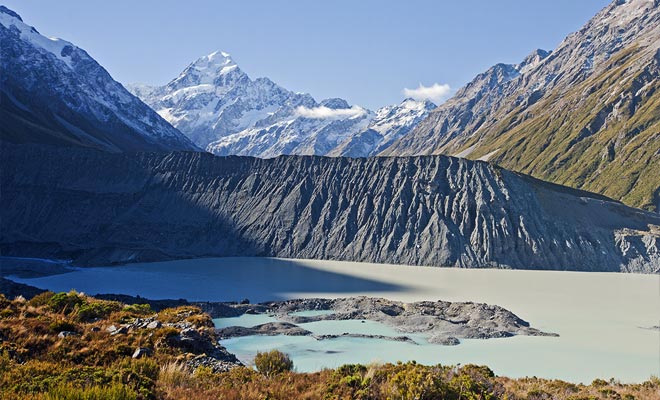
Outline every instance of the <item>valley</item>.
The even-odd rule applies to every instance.
[[[132,61],[119,82],[109,71],[124,63],[108,63],[108,71],[91,54],[107,61],[105,41],[88,52],[72,42],[43,34],[8,7],[0,5],[0,393],[2,399],[265,399],[316,398],[492,400],[655,400],[660,397],[660,301],[660,0],[613,0],[552,50],[536,49],[514,64],[499,62],[513,43],[500,40],[497,53],[477,52],[466,44],[454,66],[479,59],[484,72],[464,74],[459,90],[445,83],[401,85],[399,98],[365,106],[347,101],[358,93],[376,97],[353,77],[359,66],[343,52],[354,42],[361,42],[360,62],[372,62],[362,40],[353,36],[312,71],[289,71],[267,58],[255,71],[275,70],[284,87],[267,77],[251,78],[226,51],[211,51],[197,29],[212,31],[240,17],[215,11],[221,19],[207,26],[176,12],[180,37],[148,42],[149,51],[167,45],[168,64],[147,71],[168,80],[158,84],[127,83],[124,78],[150,61],[143,37],[160,9],[151,9],[135,28],[146,29],[129,40],[118,39],[133,28],[114,33]],[[417,79],[407,50],[378,39],[397,73],[381,76],[383,88],[396,78]],[[319,84],[344,70],[346,83],[318,97],[292,89],[309,72]],[[446,42],[425,34],[406,38],[405,49],[425,48],[422,66],[428,66]],[[289,61],[304,57],[287,48],[308,39],[309,33],[278,43],[276,23],[265,41]],[[227,42],[238,49],[241,36],[213,36],[212,50]],[[471,19],[452,40],[468,40],[463,28],[486,29]],[[315,42],[302,53],[317,51],[323,44]],[[427,6],[451,8],[459,4],[448,2]],[[344,29],[333,29],[331,38],[345,35]],[[94,44],[97,28],[86,35]]]

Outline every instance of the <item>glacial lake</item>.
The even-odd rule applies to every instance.
[[[138,264],[112,267],[78,268],[67,273],[36,278],[10,278],[16,281],[56,291],[78,290],[87,293],[122,293],[156,299],[183,298],[193,301],[239,301],[246,298],[253,302],[310,297],[331,298],[364,295],[403,301],[435,300],[484,302],[505,307],[543,331],[559,333],[560,337],[518,337],[486,340],[462,340],[459,346],[430,345],[415,335],[418,345],[376,339],[346,338],[318,341],[311,337],[248,337],[227,339],[221,343],[248,363],[256,352],[277,348],[291,355],[298,371],[312,371],[344,364],[414,360],[426,364],[486,364],[498,374],[514,377],[535,376],[587,383],[597,377],[606,379],[613,377],[624,382],[640,382],[660,373],[660,331],[646,328],[660,325],[660,276],[633,274],[438,268],[311,260],[291,260],[268,258],[210,258]],[[361,333],[360,328],[377,335],[392,329],[371,321],[310,322],[301,326],[316,333]],[[237,325],[252,326],[275,318],[265,315],[216,320],[217,326]]]

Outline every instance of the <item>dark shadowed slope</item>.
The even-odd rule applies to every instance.
[[[272,159],[241,157],[219,157],[202,153],[112,154],[71,149],[5,145],[2,152],[1,244],[4,254],[72,257],[87,264],[206,256],[257,255],[465,267],[498,267],[600,271],[656,271],[660,265],[658,249],[660,215],[635,209],[599,196],[540,181],[484,163],[442,156],[356,159],[284,156]]]

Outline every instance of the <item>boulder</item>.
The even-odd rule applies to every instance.
[[[149,348],[137,347],[132,356],[133,359],[139,359],[145,357],[151,356],[153,351]]]
[[[149,322],[146,326],[147,329],[157,329],[161,327],[162,325],[160,321],[156,320]]]

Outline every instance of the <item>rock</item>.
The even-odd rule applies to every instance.
[[[418,343],[414,341],[414,340],[407,336],[395,336],[375,335],[367,334],[345,333],[340,334],[314,335],[313,337],[317,340],[325,340],[334,339],[342,337],[359,338],[374,339],[387,340],[401,342],[405,342],[411,344],[417,345]]]
[[[161,327],[162,325],[160,321],[156,320],[149,322],[146,326],[147,329],[157,329]]]
[[[209,368],[215,373],[227,372],[231,369],[242,365],[242,363],[236,359],[221,359],[208,356],[204,355],[199,355],[190,360],[186,361],[186,366],[194,370],[202,366]]]
[[[272,322],[250,327],[243,327],[237,326],[229,327],[217,330],[218,335],[222,338],[226,338],[246,336],[257,335],[273,336],[277,335],[298,336],[304,336],[313,334],[311,332],[291,323],[283,322]]]
[[[241,300],[240,304],[246,305],[244,304],[250,304],[250,300],[246,298],[242,300]]]
[[[80,335],[76,332],[70,331],[60,331],[58,335],[59,338],[65,338],[71,336],[76,336]]]
[[[150,356],[152,355],[152,350],[149,348],[137,347],[132,356],[133,359],[137,359]]]
[[[111,325],[106,328],[106,329],[107,332],[112,333],[114,332],[118,329],[115,325]]]
[[[124,334],[128,333],[129,329],[125,326],[122,326],[110,332],[111,336],[119,335],[120,334]]]
[[[508,310],[498,306],[480,303],[468,302],[426,301],[406,303],[364,296],[333,299],[296,299],[277,302],[270,302],[259,305],[241,305],[242,310],[257,309],[263,310],[265,306],[280,319],[287,322],[268,323],[252,327],[231,327],[218,330],[218,334],[223,338],[254,335],[312,335],[307,331],[294,324],[334,320],[358,320],[363,323],[367,320],[383,323],[405,333],[422,333],[429,336],[429,342],[444,345],[458,345],[461,339],[485,339],[510,337],[516,335],[543,336],[559,336],[554,333],[540,331]],[[346,333],[342,335],[325,335],[315,336],[318,340],[329,339],[342,336],[374,338],[415,342],[404,336],[385,336]],[[332,310],[332,313],[307,316],[289,315],[293,312],[317,310]]]
[[[437,344],[441,345],[450,346],[460,345],[460,341],[458,338],[450,336],[431,336],[428,340],[429,343]]]

